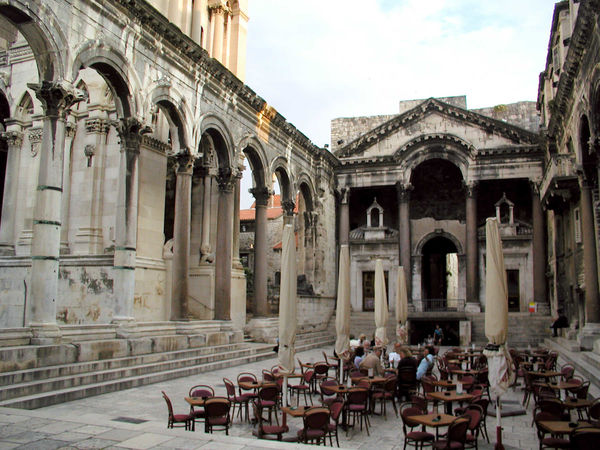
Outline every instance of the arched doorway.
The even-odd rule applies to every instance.
[[[445,309],[453,306],[452,301],[456,302],[458,286],[458,252],[455,244],[449,238],[442,236],[437,236],[426,242],[422,250],[422,297],[426,302],[428,310],[437,309]]]

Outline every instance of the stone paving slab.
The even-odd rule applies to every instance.
[[[260,379],[262,369],[273,367],[276,363],[275,353],[272,359],[178,379],[83,399],[30,411],[7,408],[0,408],[0,449],[19,448],[52,449],[56,448],[175,449],[216,448],[220,450],[281,449],[306,448],[302,445],[257,439],[252,436],[253,426],[236,418],[228,436],[221,432],[206,435],[202,424],[197,424],[195,433],[181,429],[166,429],[167,409],[161,394],[162,389],[170,396],[176,413],[190,410],[184,398],[194,384],[208,384],[214,387],[217,395],[225,395],[223,376],[235,382],[238,373],[245,371],[254,372]],[[382,416],[372,416],[371,421],[371,438],[358,429],[352,429],[347,433],[340,429],[339,437],[341,448],[386,450],[403,448],[402,422],[389,407],[386,421]],[[506,449],[538,449],[538,442],[535,430],[531,425],[532,404],[529,404],[526,415],[502,419],[504,442]],[[304,362],[314,362],[322,360],[322,351],[332,352],[331,347],[303,352],[296,355]],[[490,416],[487,424],[492,443],[479,440],[479,448],[483,450],[493,449],[495,441],[495,418]],[[518,388],[507,392],[505,399],[521,403],[522,391]],[[301,419],[287,418],[291,429],[287,436],[293,436],[302,425]],[[141,423],[122,422],[119,418],[141,419]],[[314,395],[312,399],[315,404],[319,404],[319,397]]]

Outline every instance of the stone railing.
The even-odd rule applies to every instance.
[[[464,312],[465,308],[465,299],[413,299],[413,304],[416,312],[443,312],[447,311],[456,312]]]

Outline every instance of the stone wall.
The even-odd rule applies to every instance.
[[[524,101],[520,102],[507,104],[501,104],[491,107],[472,109],[471,111],[499,120],[515,125],[535,133],[539,133],[540,118],[536,108],[536,102],[530,101]]]
[[[334,154],[338,149],[343,147],[365,133],[393,118],[396,115],[379,115],[375,116],[369,116],[346,118],[336,118],[331,121],[331,150]]]

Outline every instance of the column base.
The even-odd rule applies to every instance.
[[[55,324],[30,324],[30,328],[32,333],[32,336],[30,341],[31,345],[49,345],[56,344],[61,342],[62,334],[60,328]]]
[[[481,311],[481,306],[479,303],[475,302],[467,302],[464,307],[464,311],[467,313],[480,313]]]
[[[116,331],[116,337],[120,339],[128,339],[136,336],[137,331],[136,328],[136,323],[133,317],[113,317],[112,323],[117,325]]]
[[[600,350],[600,343],[597,345],[594,344],[600,339],[600,323],[587,323],[580,331],[578,338],[579,345],[581,346],[582,350],[593,350],[597,346]]]

